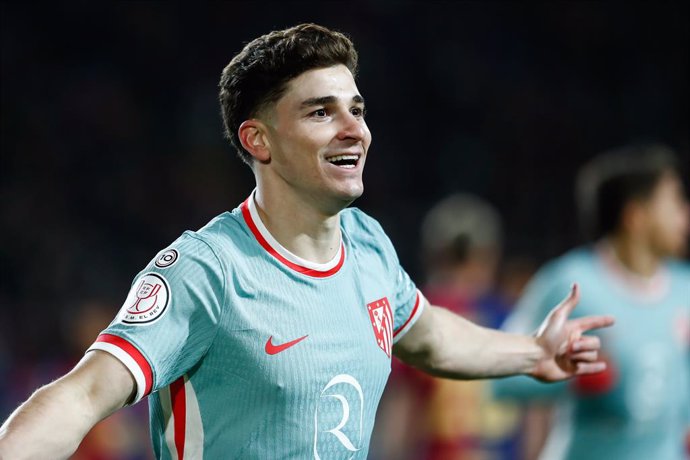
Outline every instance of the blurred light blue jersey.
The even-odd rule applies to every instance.
[[[366,458],[377,406],[390,371],[392,345],[416,322],[426,302],[399,263],[394,248],[377,222],[357,209],[345,209],[340,216],[342,243],[337,255],[327,264],[314,264],[294,256],[274,240],[260,221],[252,196],[237,209],[219,216],[197,232],[187,232],[155,257],[137,277],[118,316],[89,349],[109,352],[125,364],[137,381],[136,401],[149,395],[152,436],[156,457],[164,459],[191,459]]]
[[[563,299],[574,281],[580,284],[581,299],[572,316],[609,314],[615,316],[617,322],[613,327],[594,333],[601,337],[603,355],[609,363],[609,369],[604,373],[557,384],[543,384],[526,377],[516,377],[497,381],[492,385],[497,397],[514,398],[522,402],[540,400],[557,402],[556,421],[541,457],[549,460],[568,459],[685,460],[684,437],[690,425],[690,271],[686,263],[668,262],[650,279],[640,278],[624,269],[607,243],[601,242],[596,247],[576,249],[548,264],[533,279],[504,328],[516,332],[534,332],[549,311]]]

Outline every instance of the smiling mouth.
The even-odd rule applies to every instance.
[[[352,169],[357,166],[360,155],[352,154],[346,154],[342,155],[338,155],[330,157],[326,159],[329,163],[333,164],[336,166],[347,169]]]

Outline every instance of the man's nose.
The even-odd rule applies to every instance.
[[[366,127],[362,119],[355,116],[348,111],[342,118],[338,136],[339,139],[353,139],[361,142],[366,136]]]

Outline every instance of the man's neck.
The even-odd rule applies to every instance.
[[[262,222],[271,235],[286,249],[295,255],[310,262],[323,263],[329,262],[337,254],[341,240],[339,213],[333,214],[324,213],[307,200],[298,200],[293,194],[275,193],[258,186],[254,195],[256,207]]]
[[[614,254],[620,263],[630,272],[643,277],[650,278],[656,274],[661,264],[661,259],[646,241],[625,233],[618,233],[609,238]]]

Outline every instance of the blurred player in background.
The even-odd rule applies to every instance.
[[[609,365],[605,373],[551,385],[534,384],[518,377],[493,382],[497,396],[524,401],[557,402],[556,419],[541,457],[545,460],[572,459],[680,460],[688,458],[685,443],[690,427],[690,268],[687,263],[676,259],[686,253],[690,223],[688,205],[674,155],[667,147],[651,145],[626,147],[597,156],[579,172],[577,187],[577,196],[582,222],[594,241],[592,245],[575,249],[546,265],[533,280],[508,323],[508,330],[525,332],[537,329],[540,316],[571,278],[581,280],[583,293],[577,315],[612,314],[617,318],[618,327],[601,333],[602,351]]]
[[[524,373],[549,382],[600,371],[606,366],[597,360],[598,343],[583,336],[584,331],[613,324],[611,316],[567,320],[580,296],[576,285],[545,320],[540,334],[533,336],[510,334],[482,327],[427,302],[399,264],[394,248],[377,222],[356,208],[345,209],[363,193],[362,172],[372,137],[364,118],[364,101],[355,83],[358,56],[348,37],[316,25],[305,24],[259,37],[247,45],[222,72],[220,99],[228,137],[255,174],[256,188],[240,206],[217,217],[197,232],[187,232],[158,254],[136,278],[120,312],[72,372],[38,391],[0,427],[0,458],[62,458],[70,455],[95,423],[125,405],[148,397],[154,450],[158,458],[215,458],[269,459],[280,458],[366,458],[377,405],[389,374],[391,353],[429,373],[452,378],[485,378]]]
[[[452,460],[468,459],[481,460],[514,459],[518,454],[519,411],[513,404],[490,401],[485,380],[463,381],[434,378],[394,360],[392,374],[380,407],[374,439],[376,458]],[[503,293],[499,284],[499,270],[502,259],[502,226],[500,214],[488,203],[475,195],[456,193],[440,201],[425,216],[421,229],[422,256],[428,280],[422,290],[429,301],[484,326],[499,327],[512,307],[511,298]]]

